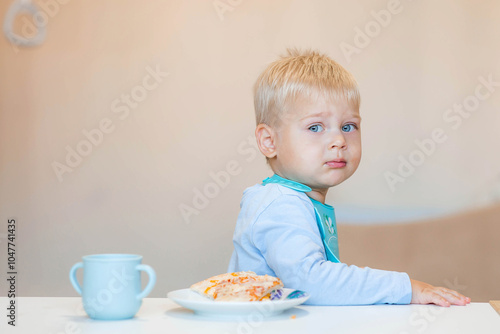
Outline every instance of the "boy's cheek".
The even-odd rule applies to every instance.
[[[350,148],[354,155],[361,157],[362,153],[362,149],[361,140],[357,140],[352,143]]]
[[[357,169],[360,163],[361,158],[362,154],[361,153],[361,149],[352,156],[351,155],[351,159],[350,164],[356,169]]]

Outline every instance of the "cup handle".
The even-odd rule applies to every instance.
[[[156,282],[156,276],[155,272],[152,267],[148,265],[140,264],[136,266],[136,270],[143,271],[147,273],[149,277],[149,281],[147,285],[143,291],[137,295],[136,299],[140,300],[146,297],[152,290]]]
[[[82,294],[82,290],[80,285],[76,277],[76,273],[77,269],[82,268],[84,263],[80,262],[78,263],[77,263],[70,269],[69,278],[72,285],[77,292],[77,293],[81,295]]]

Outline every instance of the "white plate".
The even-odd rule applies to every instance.
[[[260,314],[264,316],[270,316],[278,314],[285,310],[301,304],[305,302],[309,297],[308,293],[302,297],[291,299],[285,299],[289,294],[296,290],[284,288],[282,299],[271,301],[237,302],[214,301],[206,298],[189,289],[184,289],[168,292],[167,297],[178,304],[186,308],[193,310],[196,314],[214,316],[212,315],[222,316],[248,315],[252,313]]]

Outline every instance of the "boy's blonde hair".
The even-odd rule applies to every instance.
[[[296,49],[288,49],[287,54],[269,65],[259,77],[254,86],[254,102],[257,124],[266,124],[270,126],[279,126],[278,120],[283,116],[287,106],[300,96],[313,98],[323,94],[335,100],[344,99],[354,108],[359,109],[360,103],[360,96],[357,84],[353,76],[339,64],[327,56],[312,50],[301,51]]]

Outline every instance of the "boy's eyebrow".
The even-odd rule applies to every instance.
[[[307,115],[300,119],[300,121],[310,118],[319,117],[328,116],[329,113],[327,112],[319,112],[313,114]],[[347,117],[350,118],[355,118],[361,121],[361,116],[358,114],[351,114]]]

